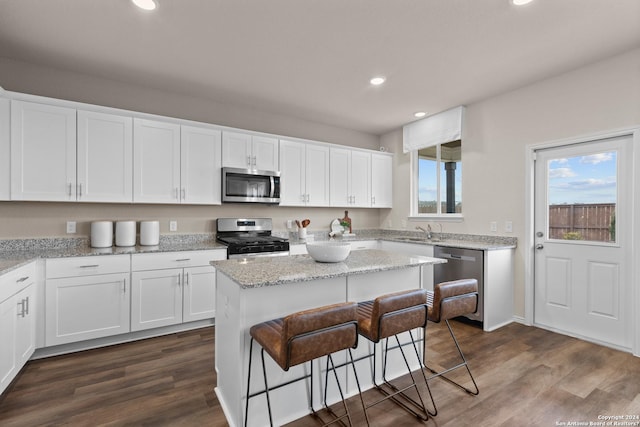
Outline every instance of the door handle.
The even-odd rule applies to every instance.
[[[535,249],[540,250],[544,248],[543,244],[536,244],[535,247]]]

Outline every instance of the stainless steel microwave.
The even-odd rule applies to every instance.
[[[229,202],[258,203],[275,204],[280,204],[280,171],[266,171],[224,167],[222,170],[222,202]]]

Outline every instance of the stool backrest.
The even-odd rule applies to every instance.
[[[478,303],[478,284],[476,279],[462,279],[454,281],[444,282],[435,285],[434,289],[433,304],[429,311],[429,320],[436,322],[443,320],[447,320],[458,316],[467,315],[476,312]]]
[[[283,321],[282,346],[287,349],[287,368],[341,350],[357,346],[357,304],[353,302],[346,302],[298,312],[285,317]]]
[[[427,317],[426,299],[427,293],[424,289],[416,289],[414,290],[404,291],[383,295],[375,299],[372,310],[371,327],[371,331],[378,331],[378,335],[376,341],[385,338],[398,334],[398,333],[425,326]]]

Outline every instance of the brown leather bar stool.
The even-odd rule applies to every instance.
[[[375,386],[385,397],[365,406],[365,410],[389,398],[413,415],[422,420],[427,420],[429,414],[410,367],[403,347],[397,335],[404,332],[409,332],[416,357],[422,368],[422,361],[411,330],[426,327],[427,319],[426,291],[422,289],[418,289],[382,295],[373,300],[358,303],[358,318],[359,334],[374,343],[373,381]],[[412,380],[411,384],[402,388],[398,388],[386,379],[386,371],[388,351],[396,348],[400,350],[408,372]],[[385,350],[383,362],[383,383],[377,384],[375,359],[377,343],[385,339]],[[405,393],[409,388],[414,388],[418,397],[418,401]],[[397,343],[396,347],[389,348],[388,338],[394,336]],[[432,401],[431,393],[425,377],[425,383]],[[425,373],[420,369],[423,378]]]
[[[426,379],[429,380],[439,377],[457,386],[472,395],[478,395],[479,390],[475,380],[470,370],[466,359],[462,351],[451,327],[449,320],[455,317],[471,314],[477,311],[478,301],[478,285],[476,279],[462,279],[453,281],[445,282],[435,285],[434,292],[428,292],[427,296],[428,314],[428,320],[437,323],[444,320],[447,326],[461,358],[463,362],[439,372],[427,366],[427,349],[426,328],[425,331],[425,339],[424,364],[434,375]],[[475,390],[472,390],[448,378],[445,374],[463,366],[465,367],[473,383]]]
[[[283,318],[271,320],[250,327],[250,350],[245,412],[245,427],[247,424],[249,399],[263,393],[266,394],[270,425],[273,426],[269,391],[311,377],[310,408],[317,416],[313,406],[313,368],[310,369],[310,374],[271,388],[268,387],[264,355],[265,350],[279,366],[285,371],[294,366],[322,357],[327,356],[325,380],[324,405],[335,418],[324,426],[339,421],[346,417],[352,426],[351,415],[346,404],[331,354],[343,350],[348,350],[359,393],[360,388],[351,350],[357,346],[358,339],[357,326],[357,304],[353,302],[346,302],[293,313]],[[252,349],[254,340],[261,345],[261,356],[265,389],[250,395]],[[346,413],[338,417],[326,404],[329,363],[330,363]]]

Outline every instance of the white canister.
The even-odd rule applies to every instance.
[[[111,247],[113,244],[113,221],[95,221],[91,223],[90,241],[91,239],[91,247],[96,248],[102,248]]]
[[[147,245],[151,246],[159,244],[159,221],[140,221],[140,245]]]
[[[135,246],[136,240],[136,221],[117,221],[115,229],[115,242],[116,246],[121,246],[125,247],[130,246]]]

